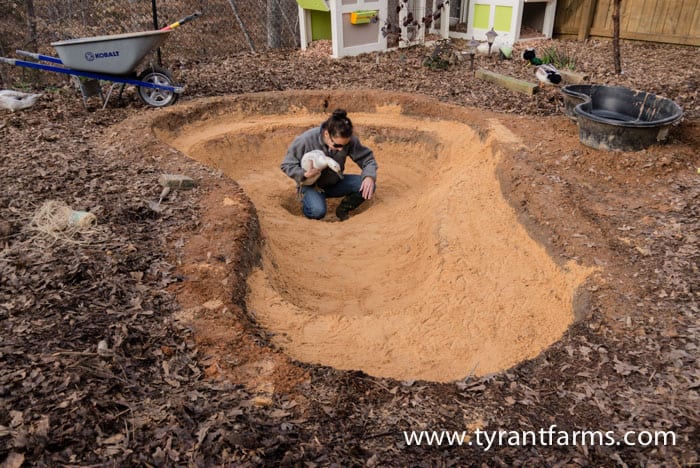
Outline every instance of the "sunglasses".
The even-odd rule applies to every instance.
[[[330,134],[328,136],[331,142],[331,146],[336,149],[340,149],[346,146],[346,144],[340,144],[335,142],[332,136],[331,137]]]

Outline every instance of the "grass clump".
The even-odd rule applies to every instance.
[[[551,64],[559,69],[565,69],[574,70],[576,65],[576,58],[568,53],[566,50],[562,51],[554,46],[550,46],[543,51],[541,59],[545,63]]]

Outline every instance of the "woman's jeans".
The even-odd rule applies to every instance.
[[[363,179],[361,175],[352,174],[348,174],[336,184],[332,186],[324,188],[323,191],[319,191],[315,186],[301,186],[302,200],[302,209],[303,213],[307,218],[316,219],[321,219],[326,215],[327,209],[326,198],[335,198],[347,196],[354,192],[359,192],[361,185]]]

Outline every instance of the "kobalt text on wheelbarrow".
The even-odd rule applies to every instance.
[[[115,86],[121,85],[123,89],[128,84],[136,86],[139,98],[148,105],[156,107],[163,107],[174,103],[184,90],[182,86],[175,85],[169,70],[153,65],[137,74],[136,68],[148,53],[160,46],[167,38],[173,29],[199,16],[199,11],[159,30],[81,38],[50,43],[57,51],[59,58],[20,50],[15,51],[18,55],[54,64],[50,65],[29,61],[0,57],[2,63],[72,75],[79,78],[80,88],[84,99],[97,94],[102,97],[99,81],[108,81],[113,83],[106,98],[102,98],[104,108]]]

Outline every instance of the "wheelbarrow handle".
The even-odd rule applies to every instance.
[[[200,16],[201,16],[201,12],[196,12],[183,18],[176,22],[169,25],[160,29],[162,31],[174,29]]]

